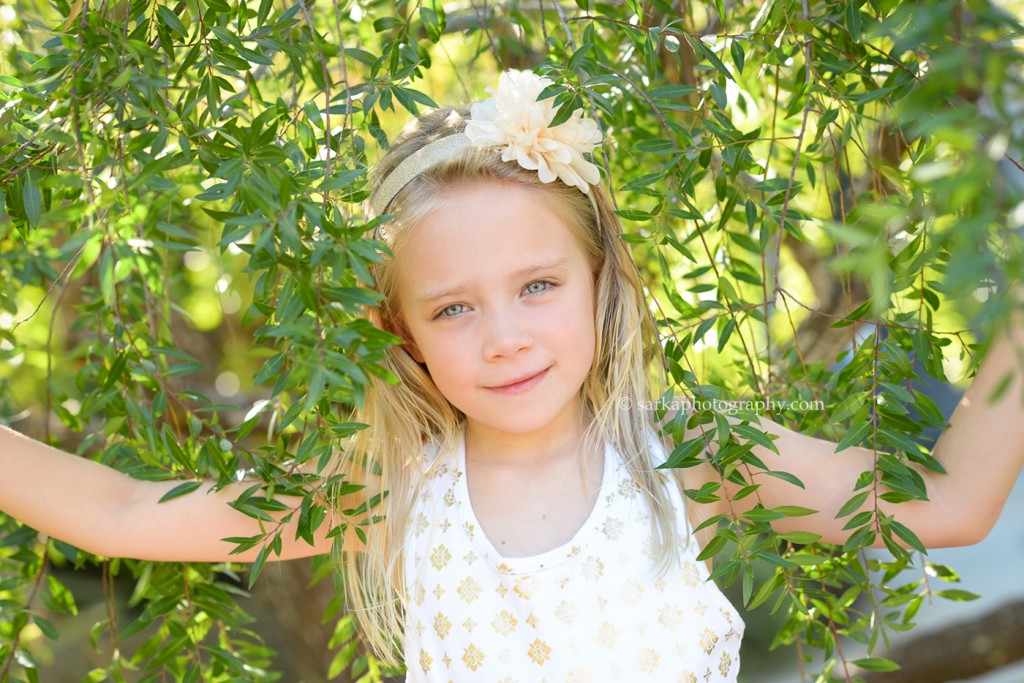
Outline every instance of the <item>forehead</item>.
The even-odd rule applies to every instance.
[[[400,299],[407,303],[418,297],[418,292],[498,280],[535,266],[560,262],[570,266],[586,262],[586,257],[573,230],[552,210],[537,191],[515,184],[475,183],[448,190],[445,202],[410,229],[394,253]]]

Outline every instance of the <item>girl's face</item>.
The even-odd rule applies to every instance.
[[[439,391],[467,417],[467,428],[477,433],[538,435],[547,430],[578,429],[580,389],[591,367],[595,351],[594,271],[571,229],[529,189],[515,184],[476,182],[449,191],[445,205],[429,214],[406,235],[395,255],[398,303],[413,358],[426,365]]]

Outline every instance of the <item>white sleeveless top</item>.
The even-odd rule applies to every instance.
[[[588,519],[569,542],[548,552],[528,557],[505,558],[490,544],[474,515],[466,485],[464,443],[453,453],[427,455],[437,459],[412,510],[413,517],[405,547],[406,627],[405,655],[408,683],[480,681],[491,683],[553,683],[626,680],[716,683],[736,681],[744,622],[707,575],[706,566],[695,559],[700,550],[690,536],[678,537],[678,565],[659,577],[653,564],[649,509],[614,449],[606,448],[602,487]],[[680,532],[688,528],[677,488],[666,479],[666,487],[679,514]]]

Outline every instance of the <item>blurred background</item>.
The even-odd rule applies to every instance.
[[[664,337],[678,391],[825,401],[825,412],[774,415],[793,428],[836,440],[873,416],[926,450],[937,433],[926,402],[889,389],[880,403],[867,389],[879,382],[922,392],[948,417],[1005,305],[999,294],[1024,271],[1019,230],[1024,226],[1022,2],[802,0],[445,3],[209,0],[164,3],[141,0],[0,0],[0,420],[28,434],[141,476],[216,477],[252,466],[284,463],[300,442],[329,453],[374,361],[372,335],[353,322],[368,297],[361,215],[366,170],[386,144],[423,105],[481,99],[502,68],[540,68],[564,83],[561,102],[595,110],[609,134],[602,161]],[[328,560],[268,563],[250,592],[245,566],[160,565],[89,557],[0,516],[0,681],[205,680],[351,681],[373,671],[338,600]],[[1019,481],[996,529],[978,546],[912,555],[890,581],[881,572],[899,566],[887,553],[865,552],[870,579],[786,568],[804,600],[821,578],[822,601],[851,622],[833,630],[770,611],[774,599],[748,614],[741,682],[863,679],[868,682],[1024,681],[1024,495]],[[879,639],[871,654],[901,663],[901,671],[856,671],[872,633]],[[885,607],[874,612],[865,595],[840,605],[849,585],[860,586]],[[780,575],[776,565],[753,563],[756,587]],[[783,554],[806,557],[816,549],[793,544]],[[745,601],[738,580],[727,591],[735,604]],[[968,456],[983,466],[987,443]],[[879,437],[879,449],[904,448]]]

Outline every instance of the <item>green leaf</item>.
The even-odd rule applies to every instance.
[[[32,619],[34,624],[39,627],[40,631],[48,638],[53,641],[59,640],[59,633],[53,623],[46,619],[38,615],[33,615]]]
[[[873,491],[864,491],[855,495],[846,502],[841,508],[834,518],[839,519],[848,516],[859,510],[872,492]]]
[[[698,90],[691,86],[676,84],[658,86],[654,87],[646,91],[647,97],[653,100],[671,100],[684,99]]]
[[[63,583],[56,577],[52,575],[47,575],[47,589],[43,595],[45,604],[52,610],[66,614],[75,615],[78,613],[77,606],[73,595]]]
[[[810,532],[802,531],[793,531],[795,532],[782,533],[778,534],[778,537],[790,542],[802,545],[806,545],[814,543],[820,540],[821,536]]]
[[[258,554],[255,560],[251,566],[249,572],[248,588],[251,590],[263,568],[271,549],[270,543],[265,542]]]
[[[850,35],[854,40],[858,39],[861,33],[861,19],[859,9],[859,4],[858,0],[847,0],[846,7],[846,24],[849,31]]]
[[[773,470],[765,470],[764,474],[787,482],[802,489],[806,488],[801,480],[791,473]]]
[[[949,566],[933,562],[926,562],[925,567],[928,574],[946,581],[955,583],[960,581],[959,574]]]
[[[725,538],[720,535],[717,535],[711,539],[696,558],[699,561],[703,561],[714,557],[718,552],[724,548],[725,544]]]
[[[901,668],[897,663],[887,659],[874,657],[869,657],[855,660],[851,663],[864,670],[885,672],[886,671],[895,671]]]
[[[190,481],[177,485],[161,497],[158,502],[161,503],[174,499],[192,492],[199,488],[203,482],[200,481]]]
[[[103,245],[99,260],[99,279],[101,292],[104,303],[109,305],[113,302],[114,296],[114,273],[113,250],[109,245]]]
[[[749,424],[733,425],[733,431],[739,435],[777,454],[778,450],[774,442],[759,428]]]
[[[744,50],[741,43],[736,37],[730,40],[730,50],[736,67],[737,73],[742,74],[745,61],[745,57]]]
[[[758,589],[749,602],[745,605],[748,610],[753,610],[765,602],[774,594],[784,586],[784,574],[778,571],[768,580],[764,582]]]
[[[158,5],[156,9],[157,14],[161,22],[165,25],[172,31],[183,38],[187,38],[187,29],[180,19],[172,10],[165,6]]]
[[[797,517],[810,515],[818,513],[817,511],[809,508],[798,506],[787,505],[773,508],[773,511],[787,517]]]
[[[911,530],[901,523],[891,520],[889,526],[892,532],[908,545],[921,553],[927,552],[923,544],[917,536]]]
[[[730,80],[734,80],[730,71],[714,52],[707,47],[699,38],[694,37],[685,32],[684,37],[698,56],[702,57],[712,64],[712,66]]]
[[[22,199],[26,218],[30,227],[34,227],[38,225],[41,217],[41,195],[39,190],[34,181],[33,175],[30,170],[24,174],[24,182],[22,194]]]
[[[861,422],[846,432],[840,440],[833,452],[838,453],[846,449],[858,444],[868,437],[872,430],[872,424],[865,422]]]
[[[956,602],[973,601],[981,597],[971,592],[960,589],[946,589],[935,593],[936,596]]]
[[[70,56],[66,53],[55,53],[47,55],[36,61],[32,64],[33,68],[40,71],[45,71],[51,69],[63,67],[67,65],[71,62]]]

